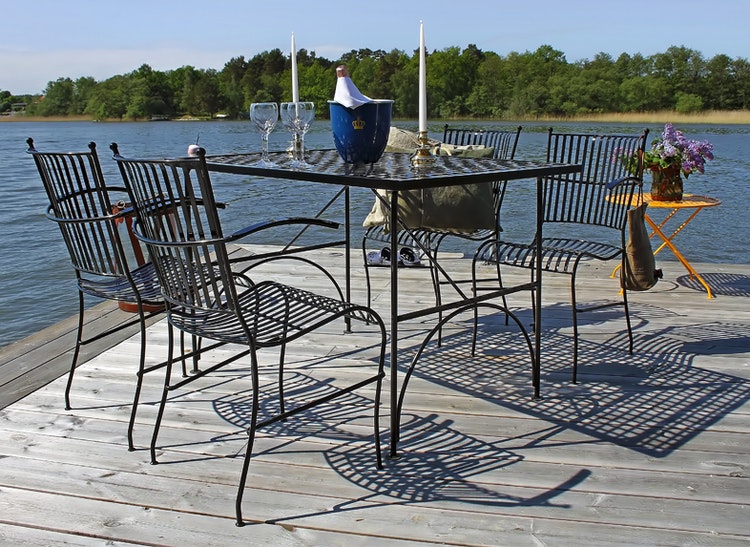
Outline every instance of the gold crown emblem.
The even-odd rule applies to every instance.
[[[358,116],[358,118],[352,122],[352,125],[355,130],[359,130],[364,129],[365,125],[365,121],[361,120]]]

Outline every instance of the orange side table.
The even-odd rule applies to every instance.
[[[684,193],[681,201],[662,201],[652,200],[650,193],[643,192],[643,201],[648,204],[645,216],[645,220],[653,230],[649,237],[657,235],[661,238],[662,242],[654,251],[655,256],[666,247],[670,249],[674,255],[683,265],[690,275],[691,279],[695,278],[706,289],[709,300],[714,297],[710,287],[702,277],[693,267],[672,241],[676,235],[684,229],[704,208],[713,207],[720,205],[720,200],[711,197]],[[687,218],[675,227],[671,234],[667,235],[665,227],[669,221],[675,217],[682,210],[692,210]],[[648,214],[648,209],[671,209],[664,220],[657,224]],[[618,265],[611,274],[613,278],[620,266]]]

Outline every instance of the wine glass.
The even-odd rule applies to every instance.
[[[282,123],[292,134],[292,167],[306,167],[309,165],[305,160],[304,137],[314,119],[315,110],[313,102],[306,102],[291,102],[281,103],[281,117]]]
[[[250,109],[250,118],[261,134],[261,160],[255,164],[261,167],[274,167],[277,165],[269,159],[268,152],[268,139],[276,124],[279,116],[278,111],[278,105],[273,102],[264,102],[260,103],[252,103]]]

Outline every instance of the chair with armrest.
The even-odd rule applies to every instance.
[[[263,222],[229,235],[223,233],[203,149],[195,157],[156,160],[123,158],[113,143],[114,157],[135,208],[137,220],[134,229],[137,238],[145,244],[158,273],[167,307],[170,343],[176,331],[200,337],[204,344],[198,351],[204,353],[228,344],[231,355],[187,378],[173,379],[171,375],[173,356],[170,352],[164,386],[151,441],[151,460],[155,465],[159,431],[169,394],[248,355],[251,385],[248,437],[235,503],[236,523],[242,527],[242,502],[256,431],[273,424],[282,429],[287,418],[368,385],[375,385],[373,420],[377,466],[382,466],[380,446],[379,405],[384,369],[386,333],[382,319],[370,308],[345,302],[337,285],[333,290],[335,297],[314,293],[268,279],[252,278],[253,266],[231,262],[228,245],[262,229]],[[287,408],[284,378],[285,356],[288,344],[335,321],[358,320],[380,331],[380,339],[370,356],[362,355],[362,361],[376,360],[376,364],[345,386],[321,381],[294,408]],[[267,386],[261,383],[258,352],[265,348],[279,348],[277,397],[278,412],[261,412],[261,403],[268,403]],[[356,349],[345,357],[353,363]],[[345,345],[338,336],[335,343]]]
[[[437,261],[439,249],[444,240],[449,237],[455,237],[463,240],[480,242],[489,239],[497,239],[501,230],[499,217],[507,181],[495,181],[491,183],[492,207],[495,221],[493,227],[463,231],[428,228],[417,228],[409,231],[401,230],[397,235],[398,246],[411,256],[421,258],[429,254]],[[469,147],[473,154],[481,153],[485,157],[504,160],[514,159],[522,127],[504,130],[453,128],[445,124],[442,143],[447,145],[441,153],[459,154]],[[365,265],[368,305],[370,305],[371,287],[369,268],[376,264],[368,262],[368,246],[373,242],[382,247],[390,242],[390,237],[383,225],[368,227],[363,238],[362,247]],[[441,280],[440,272],[431,261],[427,261],[430,271],[437,305],[442,304],[441,287],[446,281]],[[468,283],[472,281],[468,280],[453,280],[457,283]],[[409,259],[406,257],[394,257],[398,259]]]
[[[622,288],[620,297],[612,301],[584,306],[579,305],[576,288],[578,269],[582,263],[592,260],[606,261],[620,259],[624,264],[627,227],[627,211],[639,203],[642,190],[642,165],[638,166],[635,173],[630,173],[622,157],[638,157],[645,149],[648,130],[638,135],[611,135],[556,133],[549,129],[546,161],[583,165],[582,173],[547,178],[543,180],[543,237],[540,251],[543,272],[570,275],[571,303],[573,324],[573,382],[577,382],[578,348],[578,314],[613,306],[623,306],[629,343],[629,353],[633,353],[633,337],[626,290]],[[479,246],[473,259],[474,294],[484,290],[495,290],[502,285],[499,266],[510,266],[528,269],[534,280],[537,251],[534,238],[522,242],[504,240],[502,236],[497,240],[487,240]],[[492,286],[481,285],[478,279],[478,264],[493,264],[497,270],[497,283]]]
[[[140,329],[140,350],[136,384],[127,435],[129,449],[134,451],[133,432],[144,373],[164,365],[146,366],[146,320],[165,311],[155,268],[152,263],[141,260],[140,249],[135,247],[134,253],[126,252],[117,224],[132,222],[132,211],[125,206],[128,196],[125,188],[106,185],[94,143],[90,142],[88,152],[41,152],[35,149],[33,140],[29,137],[27,152],[33,157],[49,201],[46,217],[56,223],[60,231],[75,273],[79,305],[77,335],[65,391],[65,409],[71,410],[70,394],[74,375],[82,346],[124,329],[138,325]],[[87,339],[83,335],[85,322],[84,318],[86,306],[84,301],[87,296],[124,303],[138,313],[133,320],[119,324]]]

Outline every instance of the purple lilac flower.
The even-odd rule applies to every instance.
[[[675,129],[671,123],[666,123],[660,139],[655,142],[652,148],[652,153],[660,158],[667,165],[679,165],[685,177],[694,172],[705,173],[705,160],[710,160],[714,158],[712,145],[706,141],[687,140],[682,132]]]
[[[695,172],[704,173],[705,161],[714,159],[713,148],[712,144],[706,141],[687,140],[682,132],[675,129],[671,123],[666,123],[663,131],[659,138],[653,141],[651,149],[646,151],[644,155],[644,167],[648,169],[659,169],[678,165],[686,179],[690,173]],[[625,158],[621,154],[617,154],[621,161],[626,161],[628,172],[636,173],[637,162],[635,156]]]

